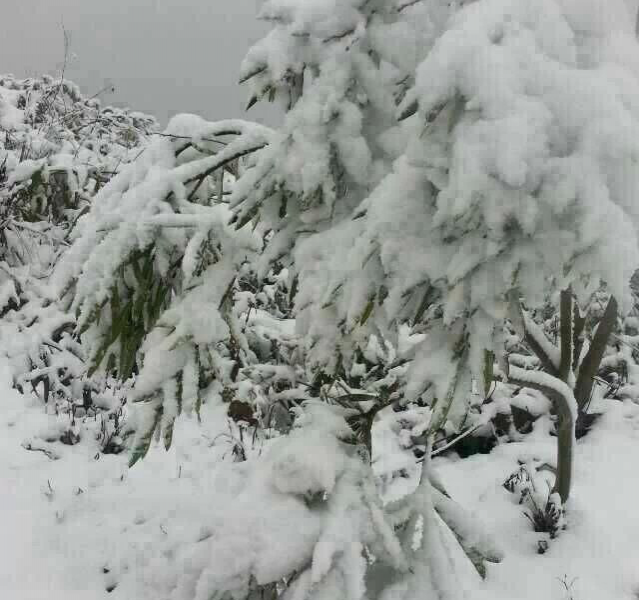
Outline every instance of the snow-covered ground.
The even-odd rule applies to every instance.
[[[128,471],[125,456],[99,455],[89,436],[76,446],[45,442],[46,432],[58,421],[34,401],[10,388],[6,371],[0,371],[0,597],[15,600],[91,600],[101,598],[128,600],[179,600],[195,597],[189,583],[206,562],[223,558],[208,555],[205,541],[210,535],[210,527],[234,501],[241,483],[242,466],[220,459],[229,449],[222,435],[225,424],[220,406],[204,409],[202,425],[185,417],[178,422],[171,452],[153,447],[146,459]],[[524,442],[499,446],[490,454],[459,460],[439,458],[434,461],[451,495],[490,528],[505,550],[505,561],[489,567],[488,580],[468,597],[496,600],[630,600],[639,596],[639,519],[637,515],[639,447],[639,406],[612,402],[594,430],[578,443],[574,495],[569,504],[568,527],[543,555],[537,555],[537,542],[542,536],[533,532],[514,496],[500,484],[517,466],[517,460],[552,460],[555,444],[543,431]],[[24,449],[30,443],[32,448],[49,449],[53,454]],[[251,523],[237,534],[251,536]]]
[[[224,419],[213,410],[203,410],[203,425],[183,417],[176,427],[176,441],[170,452],[154,447],[145,460],[129,472],[126,455],[100,455],[89,436],[75,446],[45,443],[46,432],[56,427],[59,418],[46,414],[42,407],[9,387],[7,373],[0,370],[0,479],[2,485],[0,507],[0,597],[15,600],[92,600],[96,598],[159,599],[171,580],[184,565],[170,563],[171,549],[199,540],[202,529],[214,514],[214,508],[232,493],[234,487],[219,464],[228,447],[220,437],[212,450],[217,433],[206,425],[224,425]],[[57,460],[39,451],[25,449],[29,444],[34,448],[50,448]]]
[[[616,600],[639,598],[639,518],[637,514],[639,443],[639,408],[636,404],[610,401],[606,413],[587,436],[577,442],[574,488],[567,509],[567,530],[562,532],[543,555],[536,554],[537,543],[543,536],[532,531],[531,525],[524,516],[515,496],[505,491],[501,484],[507,475],[515,469],[517,460],[535,460],[554,462],[555,439],[543,434],[536,440],[498,446],[490,455],[479,455],[456,461],[447,460],[435,461],[450,493],[466,508],[474,512],[496,536],[504,549],[505,559],[501,564],[488,566],[488,578],[485,584],[487,598],[534,600]]]

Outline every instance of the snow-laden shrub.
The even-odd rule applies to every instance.
[[[365,452],[346,423],[349,411],[317,401],[309,402],[296,411],[296,422],[290,434],[268,442],[263,448],[222,478],[232,489],[217,490],[216,499],[203,514],[199,536],[178,536],[157,547],[146,548],[144,566],[152,569],[148,584],[158,596],[173,600],[220,598],[316,598],[337,597],[358,600],[366,598],[411,598],[422,592],[430,596],[453,598],[469,574],[464,570],[468,565],[455,540],[460,539],[481,569],[486,559],[499,560],[499,554],[491,540],[452,500],[425,479],[416,494],[384,506],[376,488],[375,477]],[[125,576],[118,587],[126,594],[132,590],[135,578]],[[432,548],[444,544],[445,550],[435,553]]]
[[[603,280],[622,309],[628,308],[628,281],[638,263],[635,155],[637,151],[637,49],[633,34],[623,21],[597,22],[595,5],[570,5],[552,0],[541,2],[478,0],[457,9],[441,29],[431,26],[432,37],[417,68],[415,81],[397,111],[405,122],[398,130],[386,110],[394,109],[384,77],[384,51],[375,47],[374,27],[403,22],[403,10],[348,2],[338,28],[328,3],[305,4],[270,2],[265,11],[274,24],[273,33],[250,54],[246,74],[287,83],[284,72],[297,74],[298,88],[280,136],[256,157],[256,166],[238,185],[230,203],[240,205],[240,224],[255,211],[278,232],[268,252],[290,256],[300,280],[297,300],[298,328],[307,336],[309,360],[320,368],[335,369],[375,327],[391,339],[399,323],[412,323],[427,335],[417,347],[407,383],[407,399],[422,398],[435,407],[434,427],[463,418],[472,375],[481,382],[491,352],[514,383],[541,388],[551,395],[559,413],[563,449],[570,447],[577,410],[577,372],[589,355],[572,355],[572,332],[564,331],[561,356],[553,352],[554,372],[525,371],[505,363],[503,320],[508,317],[522,335],[527,323],[520,305],[538,307],[549,294],[563,292],[565,323],[571,326],[576,300],[585,301]],[[558,483],[564,500],[568,498],[571,460],[566,453]],[[407,35],[403,42],[407,47],[415,41]]]
[[[252,262],[262,246],[263,231],[237,231],[228,224],[232,216],[217,187],[219,174],[246,155],[264,147],[273,133],[266,128],[241,121],[209,123],[191,115],[175,117],[166,131],[148,147],[145,153],[96,194],[91,211],[79,220],[72,247],[60,262],[55,278],[62,295],[69,294],[70,310],[78,313],[78,326],[89,354],[89,375],[104,369],[125,380],[135,374],[133,400],[144,402],[148,422],[142,426],[133,461],[144,455],[155,432],[163,431],[166,446],[170,445],[174,419],[182,410],[198,412],[202,389],[212,386],[225,401],[248,401],[259,409],[261,389],[295,387],[295,368],[289,359],[292,347],[287,328],[286,272],[275,269],[264,286],[256,290]],[[254,365],[271,362],[270,368],[259,368]],[[273,306],[274,316],[264,310]]]
[[[630,163],[636,137],[627,134],[627,127],[636,127],[637,112],[631,100],[637,83],[631,60],[612,54],[598,67],[583,62],[573,22],[581,9],[572,14],[557,3],[495,2],[475,2],[460,10],[418,69],[417,83],[403,104],[420,109],[412,118],[414,136],[395,170],[366,201],[366,233],[356,244],[378,255],[389,295],[387,306],[391,311],[413,288],[417,307],[420,287],[433,296],[429,303],[430,333],[413,371],[412,394],[418,394],[432,381],[431,394],[441,399],[452,393],[451,383],[463,375],[459,369],[443,368],[448,364],[469,365],[480,381],[486,348],[503,355],[502,324],[510,303],[522,297],[530,306],[543,301],[548,292],[573,286],[574,292],[589,291],[602,278],[620,300],[626,297],[629,277],[636,264],[635,210],[632,190],[636,177]],[[625,44],[635,53],[634,44],[623,32],[610,31],[603,44]]]
[[[396,98],[403,94],[421,52],[437,28],[438,7],[406,6],[392,2],[342,2],[336,12],[335,3],[316,0],[309,3],[266,2],[261,15],[273,23],[273,30],[250,50],[242,67],[242,80],[251,85],[253,97],[260,97],[266,90],[286,99],[287,113],[282,127],[269,146],[255,155],[254,164],[238,182],[230,199],[239,227],[255,218],[275,232],[261,260],[264,271],[273,260],[285,260],[297,277],[296,313],[298,330],[304,335],[307,362],[317,372],[332,373],[350,369],[350,360],[358,348],[366,345],[370,333],[379,334],[374,307],[383,301],[385,293],[371,283],[376,277],[376,263],[367,261],[367,254],[349,259],[349,251],[361,232],[359,206],[388,172],[394,159],[403,148],[403,130],[395,121]],[[397,346],[387,330],[381,336]]]
[[[638,261],[635,203],[638,110],[635,42],[622,26],[597,23],[594,3],[573,6],[558,0],[480,0],[459,4],[345,0],[267,0],[261,13],[274,27],[248,54],[240,77],[252,87],[251,103],[264,96],[285,101],[284,124],[275,131],[241,121],[206,123],[193,117],[177,117],[162,137],[97,195],[92,210],[79,221],[72,246],[57,272],[58,290],[69,298],[89,348],[91,370],[114,370],[123,378],[135,375],[134,399],[144,400],[146,419],[132,458],[143,457],[155,432],[170,445],[174,420],[183,407],[196,409],[204,389],[253,427],[266,372],[281,380],[265,393],[295,401],[318,397],[326,406],[314,416],[316,427],[336,423],[327,406],[342,405],[341,427],[349,426],[358,464],[331,450],[310,430],[293,430],[273,443],[287,459],[271,473],[268,455],[260,465],[284,506],[324,511],[337,497],[338,481],[358,481],[357,511],[337,502],[340,519],[350,513],[356,528],[345,529],[357,551],[332,554],[319,568],[307,563],[320,545],[315,537],[286,566],[264,574],[255,555],[238,546],[229,564],[221,546],[197,562],[207,574],[184,593],[244,597],[263,594],[301,598],[326,595],[412,599],[422,594],[455,598],[453,558],[461,547],[481,573],[485,558],[500,558],[463,518],[433,474],[430,463],[434,433],[459,428],[467,417],[471,380],[486,384],[497,368],[509,383],[535,390],[554,404],[560,450],[555,487],[563,503],[568,498],[580,380],[598,356],[582,349],[584,320],[577,308],[604,280],[617,305],[627,306],[627,282]],[[395,406],[408,407],[406,418],[389,429],[423,448],[423,464],[414,488],[383,508],[405,557],[393,564],[368,560],[362,540],[373,540],[371,504],[361,490],[370,477],[369,457],[376,454],[373,424]],[[263,285],[284,269],[289,306],[273,301],[264,312],[284,316],[293,333],[275,336],[286,352],[268,348],[256,302]],[[559,297],[560,343],[555,347],[529,313],[550,297]],[[366,392],[377,380],[362,357],[372,340],[395,356],[381,362],[384,383],[372,394]],[[527,339],[542,365],[509,363],[507,341],[514,334]],[[226,197],[215,188],[221,172],[241,157],[245,166]],[[230,531],[257,517],[238,515],[223,522]],[[273,499],[270,488],[253,489],[249,505],[260,495]],[[405,333],[418,334],[403,352],[398,351]],[[344,559],[357,579],[342,578]],[[277,529],[278,513],[263,520]]]
[[[76,421],[85,419],[89,412],[94,420],[99,412],[103,425],[97,434],[109,452],[122,451],[122,416],[120,402],[101,406],[98,397],[118,394],[115,390],[108,390],[106,381],[88,381],[86,377],[86,353],[75,331],[75,315],[64,308],[48,283],[51,273],[69,245],[69,232],[80,215],[87,210],[96,191],[142,150],[158,126],[152,117],[122,109],[102,108],[98,99],[86,97],[70,82],[45,76],[38,79],[18,80],[11,76],[0,76],[0,274],[0,328],[4,358],[11,368],[14,384],[26,393],[38,394],[51,414],[64,415],[65,431],[60,439],[77,442]]]

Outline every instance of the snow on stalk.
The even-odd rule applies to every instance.
[[[575,427],[578,415],[578,407],[571,387],[556,377],[540,371],[525,370],[518,367],[510,367],[508,377],[510,382],[535,389],[543,393],[553,402],[558,416],[557,433],[558,438],[557,449],[557,467],[555,484],[552,492],[558,492],[563,504],[568,500],[571,489],[575,440]]]

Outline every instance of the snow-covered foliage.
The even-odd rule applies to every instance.
[[[520,297],[530,306],[540,305],[549,294],[571,287],[584,300],[602,279],[626,309],[629,277],[638,264],[635,203],[635,137],[627,132],[637,126],[635,44],[622,24],[610,21],[605,27],[583,16],[596,13],[595,6],[579,7],[554,1],[539,4],[481,0],[455,10],[434,3],[431,9],[353,2],[340,5],[344,14],[337,20],[333,3],[266,2],[263,15],[275,24],[272,32],[248,54],[242,77],[253,84],[254,97],[269,91],[281,96],[287,89],[290,108],[279,136],[255,157],[255,165],[238,183],[230,199],[240,225],[255,215],[275,231],[263,260],[288,256],[299,279],[296,303],[298,331],[304,334],[310,365],[335,371],[374,330],[393,341],[399,323],[414,323],[428,334],[417,348],[406,392],[411,399],[439,400],[437,424],[462,415],[472,373],[481,379],[487,350],[504,355],[503,320],[519,311]],[[416,79],[396,109],[397,91],[409,74]],[[384,43],[386,27],[395,45],[393,54]],[[401,47],[418,60],[397,60]],[[409,24],[422,23],[419,35]],[[393,118],[397,113],[405,120],[399,126]]]
[[[65,81],[0,79],[0,126],[5,131],[0,167],[0,359],[16,389],[44,400],[50,419],[22,445],[55,461],[67,452],[56,445],[84,442],[98,456],[130,448],[130,466],[148,454],[154,438],[175,454],[174,430],[208,415],[206,450],[214,472],[227,461],[230,491],[223,496],[208,478],[199,494],[212,501],[197,513],[207,526],[194,537],[167,540],[148,568],[172,565],[141,592],[124,573],[103,565],[108,591],[141,598],[150,588],[160,598],[218,600],[416,600],[460,600],[482,586],[504,554],[476,519],[454,502],[434,468],[442,456],[504,451],[510,469],[494,477],[493,486],[525,506],[536,533],[553,536],[572,524],[566,504],[572,487],[576,435],[585,435],[596,420],[587,413],[593,401],[602,414],[605,398],[637,398],[639,322],[631,312],[630,275],[639,265],[636,161],[639,154],[639,47],[621,13],[601,21],[599,0],[492,0],[415,2],[411,0],[264,0],[261,15],[273,29],[248,52],[239,77],[250,87],[249,107],[263,98],[279,101],[286,110],[282,126],[274,129],[241,120],[206,121],[194,115],[177,115],[161,133],[151,117],[104,107]],[[556,460],[547,456],[555,433]]]
[[[367,200],[366,232],[355,244],[379,255],[391,299],[411,294],[417,297],[418,284],[435,298],[429,309],[433,330],[414,364],[411,392],[418,395],[430,381],[436,398],[445,398],[454,386],[458,371],[449,367],[452,357],[469,364],[479,380],[483,369],[485,349],[503,353],[502,324],[511,303],[522,297],[528,305],[540,304],[548,293],[572,287],[582,298],[602,279],[621,302],[626,300],[630,275],[637,266],[636,207],[634,199],[637,180],[632,158],[638,149],[627,128],[637,127],[635,58],[636,44],[623,29],[603,32],[598,42],[603,55],[586,60],[584,45],[596,43],[574,20],[591,9],[554,2],[529,2],[476,1],[461,9],[419,67],[415,87],[409,91],[403,106],[418,106],[406,154],[396,163],[395,170]],[[611,51],[622,44],[627,54]],[[461,395],[469,389],[457,382]]]
[[[621,19],[599,24],[595,5],[577,6],[552,0],[540,3],[481,0],[452,10],[447,21],[443,5],[434,20],[420,13],[431,39],[424,43],[414,82],[396,107],[395,76],[403,67],[375,46],[375,28],[401,26],[405,17],[399,7],[355,3],[344,5],[346,27],[333,20],[332,3],[267,3],[263,13],[274,22],[273,32],[249,54],[243,73],[261,89],[289,88],[292,99],[281,137],[256,156],[256,167],[237,186],[230,203],[240,207],[240,224],[255,212],[276,231],[269,252],[290,256],[300,283],[296,302],[298,330],[305,335],[310,365],[335,371],[374,330],[393,342],[399,325],[407,322],[426,334],[414,353],[406,388],[407,401],[421,399],[435,406],[434,427],[463,418],[471,377],[482,380],[488,358],[496,355],[506,374],[521,383],[550,390],[568,420],[561,427],[572,431],[584,389],[577,376],[582,360],[597,365],[601,357],[593,350],[579,357],[563,347],[561,373],[524,372],[505,364],[504,320],[508,318],[520,332],[526,321],[519,302],[539,307],[549,295],[564,291],[572,308],[572,293],[584,303],[603,280],[623,310],[629,308],[628,279],[638,264],[635,156],[636,152],[637,104],[636,41]],[[415,48],[417,40],[404,28],[403,46]],[[389,110],[399,115],[404,125],[396,125]],[[403,144],[383,144],[401,135]],[[282,56],[294,57],[284,70]],[[374,91],[366,87],[371,78],[377,83]],[[555,360],[560,354],[547,345]]]
[[[87,97],[70,81],[45,75],[40,78],[18,79],[11,75],[1,75],[0,80],[0,125],[3,133],[5,150],[19,150],[23,160],[38,160],[62,152],[70,153],[82,159],[91,158],[95,161],[86,166],[95,167],[116,166],[118,162],[127,162],[128,151],[143,144],[147,137],[158,130],[158,124],[152,116],[112,106],[103,107],[98,95]],[[80,156],[82,152],[92,153]]]
[[[104,439],[104,447],[114,450],[121,445],[114,432],[121,429],[121,400],[100,402],[99,397],[118,397],[117,390],[105,381],[88,381],[86,377],[86,352],[75,332],[75,315],[63,307],[48,281],[56,265],[69,246],[70,230],[80,214],[88,210],[93,196],[99,188],[144,149],[158,125],[152,117],[122,109],[102,108],[98,99],[84,97],[73,83],[47,76],[37,79],[18,80],[11,76],[1,76],[0,81],[0,286],[0,329],[3,340],[1,353],[10,366],[15,386],[27,393],[38,393],[50,412],[65,415],[64,438],[70,443],[76,443],[75,420],[91,413],[105,419],[99,433]]]
[[[288,285],[288,270],[272,262],[266,274],[253,271],[264,243],[272,243],[272,233],[261,226],[236,230],[228,224],[232,215],[210,178],[229,162],[272,141],[271,131],[237,122],[204,123],[187,115],[175,119],[161,138],[97,194],[88,213],[78,220],[72,245],[59,262],[54,278],[61,295],[69,294],[71,311],[79,314],[78,325],[90,357],[90,373],[115,370],[122,380],[133,376],[130,399],[144,401],[137,419],[138,431],[131,462],[146,455],[154,435],[163,435],[166,448],[171,445],[175,419],[181,411],[198,411],[203,398],[212,403],[225,403],[238,435],[232,455],[259,474],[260,487],[251,487],[247,498],[270,497],[265,485],[275,485],[280,492],[272,498],[275,512],[261,515],[265,539],[280,529],[278,517],[290,494],[303,496],[326,521],[327,533],[302,540],[303,529],[286,542],[300,549],[291,555],[295,561],[265,574],[249,558],[255,554],[241,551],[248,561],[241,571],[216,570],[208,562],[188,589],[197,594],[228,593],[239,598],[260,594],[297,594],[302,599],[337,592],[359,599],[367,592],[376,595],[389,584],[386,575],[375,581],[376,570],[397,572],[399,578],[413,568],[408,557],[402,564],[403,544],[420,556],[441,550],[422,547],[418,539],[425,519],[431,524],[423,537],[437,544],[440,526],[454,542],[456,536],[482,575],[484,560],[499,561],[500,554],[476,546],[476,537],[459,508],[450,511],[410,499],[427,497],[431,479],[422,477],[418,496],[398,497],[389,512],[384,509],[370,461],[376,416],[396,401],[406,363],[402,355],[412,344],[405,329],[395,349],[379,334],[353,354],[350,370],[324,375],[303,367],[303,338],[292,327],[290,300],[296,294]],[[282,433],[262,460],[247,449],[246,425],[254,429],[253,437],[262,443]],[[435,578],[437,587],[454,585],[440,556],[423,567]],[[212,555],[219,556],[232,541],[223,531],[214,537]],[[230,532],[253,516],[236,513],[226,526]],[[302,412],[291,432],[285,416],[290,407]],[[280,423],[272,423],[273,408],[284,408]],[[337,433],[348,440],[348,453],[333,438]],[[216,146],[217,137],[232,136],[220,151]],[[270,478],[270,461],[282,453]],[[309,556],[316,556],[306,570],[300,570]],[[405,530],[402,542],[394,530]]]
[[[255,156],[255,164],[238,183],[230,199],[240,225],[254,217],[274,231],[261,262],[284,259],[295,264],[297,281],[296,312],[298,329],[304,336],[310,367],[331,372],[347,369],[355,348],[367,342],[367,333],[378,332],[373,328],[362,329],[377,301],[376,262],[367,263],[367,255],[348,256],[354,241],[362,230],[357,220],[360,205],[387,173],[401,146],[401,128],[395,123],[396,94],[402,94],[426,32],[433,28],[429,14],[419,7],[408,7],[402,12],[395,3],[347,1],[339,4],[317,1],[306,3],[266,2],[261,15],[273,23],[273,31],[250,50],[242,68],[242,80],[248,80],[254,98],[268,90],[288,99],[288,109],[283,126],[271,144]],[[403,36],[413,51],[405,55],[393,46]],[[415,13],[425,16],[416,28]]]
[[[249,290],[254,260],[262,245],[260,232],[237,231],[228,224],[231,214],[218,189],[219,174],[233,165],[243,156],[265,146],[272,134],[267,128],[239,121],[209,123],[188,114],[174,118],[165,132],[148,147],[143,155],[97,193],[90,212],[80,219],[74,233],[74,244],[59,264],[54,281],[63,295],[70,293],[71,309],[79,314],[78,324],[90,356],[90,374],[104,368],[124,381],[135,374],[135,391],[132,400],[146,401],[147,424],[142,426],[134,460],[145,454],[154,432],[164,431],[165,444],[170,446],[174,419],[184,408],[187,413],[200,408],[200,391],[211,385],[227,400],[257,377],[256,387],[269,379],[277,379],[278,365],[272,363],[270,376],[249,368],[259,357],[270,356],[285,334],[272,334],[272,318],[285,318],[286,306],[277,306],[278,274],[274,274],[263,290]],[[262,304],[273,305],[280,314],[271,316],[258,305],[260,292]],[[284,379],[295,377],[291,365]]]
[[[322,598],[336,595],[354,600],[364,597],[368,561],[394,568],[401,568],[404,557],[399,541],[383,514],[368,465],[348,442],[352,434],[340,412],[322,403],[308,404],[300,414],[290,434],[273,442],[263,456],[250,464],[242,489],[228,512],[223,513],[193,558],[194,569],[182,578],[176,589],[176,597],[206,598],[227,594],[235,598],[255,597],[261,593],[275,598],[286,589],[288,598]],[[260,507],[256,511],[255,498],[260,498]]]
[[[9,211],[29,220],[40,220],[50,215],[59,221],[64,210],[73,207],[90,196],[124,164],[134,158],[158,127],[153,117],[123,109],[101,106],[100,99],[84,97],[73,83],[47,76],[36,79],[17,80],[12,76],[0,76],[0,163],[2,206],[1,218],[6,218]]]

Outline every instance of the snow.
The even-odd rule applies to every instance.
[[[33,174],[44,166],[45,162],[44,160],[25,160],[16,166],[7,180],[7,186],[11,186],[18,182],[29,180]]]
[[[635,516],[633,498],[639,491],[639,483],[633,473],[639,438],[639,407],[631,403],[612,402],[598,428],[577,442],[573,492],[568,513],[568,529],[550,544],[550,549],[542,556],[536,554],[537,541],[543,537],[532,531],[515,498],[501,487],[501,483],[515,468],[518,460],[536,459],[543,464],[554,453],[553,440],[547,437],[499,446],[489,455],[478,455],[453,462],[436,458],[435,464],[446,483],[449,492],[474,514],[481,517],[504,551],[504,563],[488,566],[489,576],[475,597],[499,600],[536,600],[543,598],[562,600],[568,597],[561,581],[573,582],[572,597],[578,600],[595,600],[599,599],[632,600],[639,589],[639,577],[636,567],[639,556],[633,541],[639,533],[639,520]]]
[[[39,403],[12,390],[6,366],[0,384],[0,476],[5,485],[0,500],[0,590],[13,600],[66,599],[88,600],[104,598],[106,587],[116,586],[108,597],[139,600],[208,598],[205,592],[215,585],[243,586],[241,572],[250,564],[259,580],[271,580],[286,561],[302,559],[308,545],[294,546],[305,527],[310,540],[316,539],[319,523],[309,519],[294,500],[273,504],[283,512],[266,517],[269,494],[281,494],[274,488],[262,487],[272,480],[263,472],[249,479],[246,464],[223,462],[224,441],[214,441],[224,426],[222,406],[204,406],[201,426],[191,419],[177,420],[174,446],[167,454],[163,448],[152,448],[144,461],[128,471],[125,456],[101,455],[97,461],[90,442],[71,447],[47,443],[61,458],[52,461],[42,452],[24,450],[22,443],[40,429],[50,427],[51,419]],[[631,600],[639,587],[637,572],[639,521],[635,516],[639,483],[634,473],[639,456],[639,405],[611,401],[597,428],[577,443],[574,490],[568,515],[568,527],[542,557],[535,552],[542,535],[532,532],[515,498],[500,486],[520,461],[552,462],[554,440],[541,431],[522,442],[500,445],[489,455],[478,455],[462,460],[438,458],[433,462],[453,499],[484,523],[504,552],[504,562],[488,566],[488,579],[474,588],[472,598],[491,600],[565,599],[562,581],[573,582],[573,597],[582,600]],[[317,551],[330,552],[328,544],[341,543],[339,529],[327,535]],[[321,553],[314,558],[316,577],[326,570]],[[245,521],[229,518],[231,514],[255,514],[255,520]],[[279,528],[278,533],[261,531],[259,523]],[[256,515],[253,507],[258,497],[262,508]],[[214,542],[219,538],[232,543],[223,547]],[[414,535],[423,536],[423,521]],[[359,596],[355,587],[349,597]]]
[[[332,492],[337,478],[343,468],[342,452],[335,437],[321,432],[314,432],[310,434],[303,430],[293,431],[284,444],[277,444],[271,450],[272,469],[271,474],[272,485],[280,492],[286,494],[293,493],[301,495]],[[311,453],[305,451],[309,446],[314,449]]]
[[[15,598],[161,600],[243,599],[288,584],[287,600],[384,600],[628,599],[639,597],[635,468],[639,454],[638,367],[631,363],[616,400],[607,400],[600,385],[593,400],[602,415],[575,447],[574,486],[558,540],[532,531],[519,499],[553,507],[554,424],[569,411],[577,421],[573,373],[566,383],[538,369],[532,357],[512,357],[509,374],[515,382],[538,390],[513,393],[505,383],[483,402],[472,391],[493,352],[504,373],[508,353],[521,342],[502,330],[507,317],[518,334],[522,324],[557,368],[560,353],[529,314],[517,311],[520,302],[533,309],[569,285],[582,300],[603,281],[625,309],[629,307],[629,275],[638,265],[639,54],[630,13],[620,0],[486,0],[400,4],[378,0],[265,0],[261,14],[273,30],[250,50],[241,71],[255,101],[265,96],[284,103],[287,115],[278,131],[240,120],[206,121],[195,115],[178,115],[161,134],[151,118],[81,99],[76,86],[58,84],[50,102],[66,121],[68,100],[87,119],[111,123],[88,142],[81,122],[42,133],[42,82],[0,80],[0,126],[6,127],[7,160],[0,165],[2,199],[26,194],[29,205],[3,222],[0,300],[0,479],[8,484],[0,504],[0,592]],[[77,203],[59,224],[42,208],[32,224],[34,204],[47,202],[45,185],[29,190],[36,173],[48,184],[63,174]],[[508,430],[491,453],[456,460],[450,451],[482,427],[497,432],[499,417]],[[629,348],[609,352],[603,365],[617,369],[634,358]],[[515,406],[535,417],[530,434],[515,430]],[[512,473],[530,474],[513,495],[502,484]],[[98,368],[119,357],[119,384]]]
[[[541,388],[551,390],[555,392],[564,399],[564,402],[572,417],[574,423],[577,417],[578,409],[573,390],[564,382],[558,378],[542,371],[536,371],[523,369],[519,367],[511,367],[509,371],[509,376],[515,381],[532,384],[530,386],[537,389]]]
[[[559,369],[561,356],[561,350],[550,341],[540,326],[536,324],[527,311],[523,311],[523,319],[526,332],[531,335],[537,344],[555,367],[557,369]]]
[[[100,455],[88,436],[85,442],[72,447],[56,444],[60,459],[53,461],[40,452],[24,450],[21,443],[41,427],[49,427],[54,416],[46,415],[43,408],[10,388],[8,371],[2,370],[0,417],[2,459],[0,471],[5,488],[0,499],[0,529],[4,532],[0,552],[0,589],[5,596],[21,600],[35,600],[46,597],[56,600],[66,598],[90,600],[104,597],[110,581],[120,584],[111,597],[127,599],[167,597],[167,584],[176,580],[187,563],[187,557],[173,570],[166,561],[172,549],[193,550],[205,527],[211,527],[211,505],[233,504],[242,479],[240,470],[229,472],[221,458],[227,450],[223,440],[212,443],[225,421],[214,406],[204,411],[205,422],[202,428],[188,418],[177,423],[175,448],[167,454],[162,448],[152,449],[144,462],[135,469],[127,470],[127,455]]]

